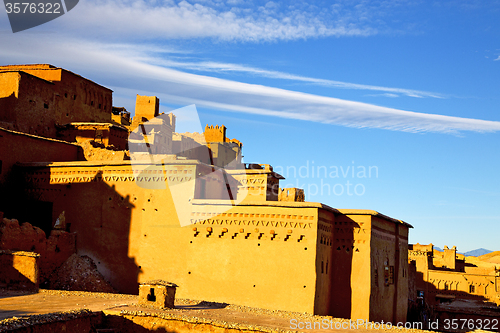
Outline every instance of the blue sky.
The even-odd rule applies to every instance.
[[[228,136],[244,142],[244,162],[270,163],[287,178],[281,185],[304,187],[307,201],[318,201],[336,208],[372,209],[412,224],[410,242],[432,243],[439,247],[456,245],[461,252],[482,247],[500,251],[497,239],[500,231],[500,149],[499,77],[500,71],[500,1],[404,1],[289,1],[285,2],[229,0],[223,1],[137,1],[83,0],[71,11],[54,21],[13,35],[4,9],[0,11],[0,64],[48,63],[68,69],[114,90],[114,105],[133,111],[135,94],[158,95],[164,112],[191,104],[196,104],[202,124],[225,124]]]

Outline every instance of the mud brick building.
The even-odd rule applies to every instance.
[[[77,253],[92,258],[103,275],[118,291],[137,294],[140,283],[152,280],[167,280],[178,284],[177,297],[224,302],[256,307],[304,312],[347,318],[397,322],[405,320],[408,297],[408,233],[411,225],[371,210],[336,209],[320,203],[306,202],[303,191],[298,189],[280,189],[279,182],[284,178],[266,164],[243,164],[241,160],[242,142],[227,138],[225,126],[206,126],[204,133],[175,133],[175,115],[159,113],[159,100],[153,96],[138,96],[135,115],[131,122],[119,120],[112,110],[123,110],[112,106],[112,91],[64,69],[48,65],[0,66],[0,131],[6,135],[1,137],[0,161],[6,160],[2,174],[6,183],[13,169],[22,176],[25,192],[43,209],[29,222],[49,231],[63,211],[69,231],[76,233]],[[21,140],[30,147],[25,153],[14,143]]]

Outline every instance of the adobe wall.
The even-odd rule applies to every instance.
[[[38,267],[37,278],[39,275],[39,282],[42,283],[49,278],[50,274],[67,260],[72,254],[76,252],[76,239],[75,234],[68,233],[64,231],[57,230],[53,230],[47,239],[45,234],[41,229],[26,222],[21,224],[15,219],[10,220],[5,218],[0,223],[0,250],[28,252],[33,252],[41,256],[37,261]]]
[[[332,315],[356,319],[368,319],[372,321],[406,321],[406,316],[408,289],[408,270],[407,257],[408,227],[396,220],[389,220],[372,211],[354,210],[344,210],[340,209],[341,215],[336,216],[333,248],[334,266],[339,268],[334,274],[334,281],[332,281]]]
[[[332,295],[332,283],[334,267],[333,247],[334,239],[334,222],[336,218],[333,212],[325,209],[318,209],[318,215],[319,215],[317,224],[316,249],[317,253],[316,258],[316,297],[314,314],[323,315],[330,315],[332,311],[331,303]]]
[[[13,165],[19,162],[46,162],[72,161],[83,160],[83,149],[77,145],[57,140],[53,140],[8,130],[0,128],[0,183],[4,181],[6,176],[10,173]]]
[[[489,275],[483,274],[475,274],[459,272],[434,270],[429,270],[427,283],[431,284],[428,289],[428,296],[426,299],[430,305],[438,303],[435,297],[437,295],[447,295],[454,296],[458,299],[472,299],[497,301],[497,294],[495,280],[496,278],[494,274]]]
[[[301,202],[305,202],[305,196],[304,191],[303,189],[295,188],[280,188],[278,197],[278,201],[284,201]]]
[[[372,270],[377,269],[384,274],[379,274],[379,281],[374,281],[371,294],[370,315],[370,319],[375,321],[384,320],[395,322],[404,322],[406,319],[408,303],[408,283],[409,279],[408,275],[409,271],[408,262],[408,227],[401,223],[395,223],[376,216],[372,216],[372,237],[371,241],[372,251]],[[389,281],[386,281],[387,266],[389,269]],[[392,303],[392,309],[388,306]]]
[[[137,283],[157,279],[163,279],[178,284],[177,297],[210,300],[271,309],[280,309],[292,311],[326,313],[328,303],[323,292],[328,292],[327,273],[321,273],[321,261],[331,263],[330,246],[319,243],[317,237],[328,230],[318,234],[318,208],[304,203],[259,203],[232,207],[229,201],[192,199],[193,207],[174,206],[174,202],[181,194],[185,203],[196,195],[197,189],[201,187],[194,182],[171,186],[169,190],[139,187],[136,182],[138,176],[132,172],[131,164],[100,165],[86,166],[52,166],[51,172],[39,170],[30,172],[32,178],[49,177],[52,185],[41,191],[42,196],[54,197],[54,212],[66,209],[66,220],[78,235],[78,254],[91,256],[106,279],[121,292],[137,293]],[[183,175],[207,172],[202,164],[176,165]],[[181,215],[186,213],[190,225],[181,228],[176,212],[178,208]],[[219,188],[225,188],[224,179],[218,179]],[[212,192],[218,186],[211,186]],[[318,252],[324,255],[318,259]],[[316,290],[318,282],[321,288]]]
[[[31,252],[17,251],[10,251],[0,250],[0,267],[2,268],[0,271],[0,286],[17,289],[30,290],[38,290],[39,284],[39,254]]]
[[[433,244],[427,245],[413,244],[409,244],[408,247],[409,248],[408,253],[408,259],[414,261],[416,266],[417,271],[425,273],[430,269],[434,268],[433,261]]]
[[[31,70],[24,68],[22,72],[2,72],[6,67],[0,67],[0,106],[9,107],[0,109],[0,121],[11,123],[9,129],[52,138],[56,138],[56,131],[55,124],[64,124],[74,122],[111,122],[112,91],[91,81],[67,71],[55,68],[47,69],[40,68]],[[17,80],[17,92],[13,94],[13,88]],[[8,70],[16,70],[11,65]],[[9,97],[13,95],[17,98]]]
[[[132,124],[133,128],[137,127],[142,122],[151,120],[159,115],[159,99],[155,96],[146,96],[136,95],[135,115]]]
[[[207,143],[218,142],[225,143],[226,141],[226,132],[227,128],[223,125],[219,126],[219,125],[214,126],[212,125],[206,125],[204,132],[205,139]]]
[[[114,287],[123,292],[137,293],[137,283],[157,279],[163,279],[178,284],[177,296],[181,298],[194,298],[273,309],[335,315],[340,317],[391,320],[399,303],[392,301],[387,313],[369,309],[379,306],[386,309],[389,297],[395,298],[395,286],[382,286],[388,290],[374,295],[372,286],[375,266],[380,267],[377,278],[383,284],[385,266],[393,266],[399,281],[404,281],[398,274],[403,266],[395,267],[397,238],[406,243],[407,229],[396,236],[394,222],[371,221],[372,215],[356,213],[344,215],[315,203],[255,201],[244,201],[237,206],[232,206],[230,201],[195,199],[204,198],[220,199],[226,184],[221,172],[205,177],[197,177],[211,172],[212,168],[194,161],[178,160],[169,165],[151,165],[146,162],[144,170],[135,170],[134,162],[110,163],[60,163],[38,169],[37,164],[23,166],[32,183],[43,184],[38,192],[43,200],[53,202],[54,218],[62,209],[66,210],[66,220],[78,234],[78,254],[90,256],[96,263],[99,270]],[[159,186],[172,176],[179,182],[166,188]],[[384,255],[390,259],[387,264],[378,262]],[[189,225],[181,228],[179,217]],[[256,173],[267,178],[267,172]],[[194,181],[186,181],[188,176]]]
[[[211,152],[207,146],[194,139],[192,135],[181,134],[177,133],[172,133],[172,153],[180,157],[184,157],[187,159],[196,159],[204,163],[210,164],[213,163],[213,160]],[[192,134],[201,135],[204,139],[203,134],[193,133],[186,133],[188,134]]]
[[[65,141],[82,143],[91,140],[101,144],[107,147],[110,146],[117,150],[123,150],[127,149],[128,131],[126,128],[112,124],[100,123],[72,123],[64,126],[59,126],[57,132],[57,136]]]
[[[180,286],[177,290],[178,297],[212,300],[262,308],[313,313],[324,313],[328,312],[329,276],[325,271],[321,272],[321,261],[331,263],[331,247],[318,243],[318,235],[329,235],[327,230],[318,231],[318,208],[312,207],[265,205],[254,204],[231,207],[223,204],[211,205],[207,203],[200,204],[194,216],[194,225],[186,231],[181,230],[175,238],[180,240],[178,248],[185,247],[186,251],[179,260],[168,258],[169,264],[159,265],[162,269],[161,275],[171,278]]]
[[[208,144],[208,145],[211,150],[214,161],[214,165],[221,167],[235,167],[241,162],[241,158],[239,158],[238,152],[233,149],[234,144],[213,142]]]
[[[2,127],[7,126],[11,126],[15,123],[16,117],[16,113],[11,111],[15,108],[19,93],[19,83],[21,76],[19,73],[12,72],[14,73],[4,73],[0,74],[0,124]]]
[[[238,182],[237,196],[238,200],[253,201],[278,201],[278,197],[280,192],[279,185],[279,179],[283,179],[283,177],[273,171],[269,165],[261,165],[263,166],[256,165],[257,169],[227,169],[226,172]]]
[[[343,215],[336,215],[334,226],[333,259],[332,304],[331,315],[342,318],[365,319],[371,319],[369,316],[370,292],[371,285],[370,280],[371,273],[370,254],[370,216],[356,215]]]
[[[4,73],[0,72],[0,86],[3,90],[0,94],[0,96],[15,96],[15,98],[7,98],[7,102],[1,102],[5,108],[0,109],[0,120],[4,122],[2,125],[7,128],[13,130],[26,133],[54,138],[56,137],[55,126],[55,120],[53,116],[55,111],[54,98],[54,84],[50,82],[23,72],[12,72]],[[0,97],[0,101],[4,99]],[[5,81],[9,82],[6,85]]]
[[[205,177],[205,193],[200,193],[201,186],[194,187],[200,180],[195,180],[195,175],[209,174],[213,169],[194,161],[184,161],[184,164],[164,167],[160,164],[143,170],[132,168],[141,162],[122,161],[124,162],[96,162],[62,163],[51,168],[34,165],[30,167],[24,166],[31,183],[40,184],[38,191],[41,200],[53,203],[53,222],[64,209],[66,217],[66,222],[71,224],[71,231],[78,233],[78,254],[91,257],[104,277],[117,289],[123,292],[136,294],[138,290],[138,276],[149,269],[156,269],[157,263],[150,266],[137,262],[137,257],[141,251],[141,246],[149,244],[149,239],[155,237],[159,230],[171,231],[173,226],[180,227],[175,208],[187,220],[190,216],[185,216],[186,204],[191,198],[207,196],[220,196],[225,184],[222,179],[216,179],[220,174]],[[153,230],[144,231],[144,222],[151,223],[155,226]],[[153,258],[157,256],[159,247],[155,247]],[[173,200],[180,201],[179,206],[174,206]],[[166,188],[167,179],[172,188]],[[151,258],[147,255],[144,260],[148,262]],[[175,248],[172,253],[176,253],[179,249]]]
[[[69,122],[80,121],[111,122],[112,100],[112,90],[109,89],[83,77],[67,70],[46,64],[35,64],[33,65],[20,65],[0,66],[0,70],[5,72],[14,71],[23,72],[46,81],[50,81],[54,86],[54,103],[64,103],[59,105],[58,110],[65,111],[68,106],[72,111],[70,117],[80,118]],[[57,100],[57,97],[64,97],[64,99]],[[95,120],[88,120],[88,117],[95,118]]]
[[[62,69],[61,81],[55,83],[58,90],[59,96],[56,94],[54,97],[58,112],[58,117],[56,121],[61,124],[72,122],[111,122],[112,106],[112,90],[102,86],[80,76],[66,70]],[[67,110],[71,110],[68,114]]]
[[[495,269],[491,268],[465,266],[464,260],[457,258],[455,246],[451,249],[445,246],[443,253],[438,253],[434,256],[433,245],[425,245],[415,244],[409,246],[409,260],[413,260],[416,265],[416,274],[414,283],[416,287],[415,295],[410,295],[410,298],[414,298],[417,291],[423,291],[425,300],[428,304],[433,305],[438,304],[441,300],[460,299],[472,299],[500,303],[500,294],[498,288],[498,284],[500,277]]]

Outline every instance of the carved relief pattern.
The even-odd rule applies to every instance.
[[[279,241],[277,240],[303,242],[307,240],[305,234],[298,234],[293,230],[300,229],[312,229],[314,223],[309,221],[314,220],[313,216],[296,215],[286,214],[230,213],[196,212],[192,212],[191,223],[195,226],[212,226],[232,226],[231,231],[226,228],[218,229],[214,233],[212,227],[207,227],[207,232],[203,231],[205,237],[240,239],[253,239]],[[200,232],[201,228],[195,227],[193,236],[197,237]],[[275,228],[280,228],[275,230],[267,230],[268,227]],[[260,227],[267,229],[258,229]]]
[[[34,184],[60,184],[77,183],[100,182],[163,182],[167,181],[177,183],[190,181],[194,178],[194,174],[193,170],[164,170],[160,169],[154,170],[102,170],[76,168],[65,171],[38,171],[27,173],[27,181]],[[221,180],[215,177],[205,176],[204,178],[210,181],[215,181],[220,182]]]

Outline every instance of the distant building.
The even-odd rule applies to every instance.
[[[457,254],[455,245],[452,249],[445,246],[442,252],[436,252],[433,248],[433,244],[426,245],[414,244],[410,244],[409,247],[408,259],[410,263],[410,269],[415,270],[415,276],[411,284],[413,287],[410,293],[410,299],[416,300],[418,296],[424,297],[426,302],[431,305],[463,299],[488,301],[500,304],[500,270],[494,266],[492,267],[478,267],[467,263],[462,255]]]

